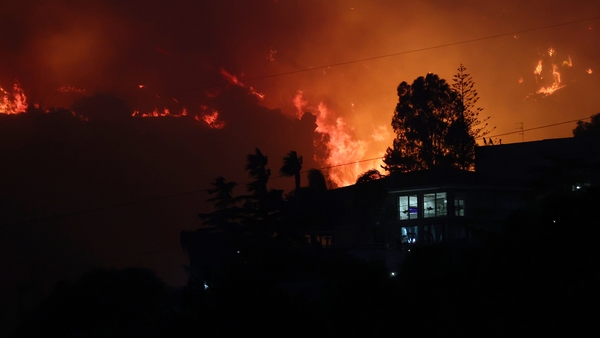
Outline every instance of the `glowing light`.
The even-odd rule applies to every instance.
[[[548,51],[548,55],[552,57],[555,53],[555,50],[553,48],[549,48]]]
[[[389,132],[386,126],[382,125],[375,128],[371,136],[374,140],[379,142],[384,141],[386,141],[389,137]]]
[[[543,96],[547,96],[552,94],[566,85],[561,85],[561,79],[560,74],[558,71],[558,67],[557,65],[553,65],[552,76],[553,74],[553,81],[552,85],[545,87],[540,88],[536,93],[538,94],[542,94]]]
[[[202,120],[203,121],[211,128],[216,129],[220,129],[224,128],[225,124],[225,122],[221,121],[218,120],[219,114],[217,111],[213,111],[212,113],[204,115],[200,118],[196,115],[195,119],[198,121]]]
[[[523,78],[521,77],[519,77],[518,82],[519,84],[523,83]]]
[[[0,113],[5,114],[18,114],[23,113],[27,110],[28,105],[26,101],[26,97],[23,91],[16,82],[12,87],[12,91],[10,93],[2,88],[0,86]]]
[[[141,89],[145,88],[146,87],[142,84],[140,84],[137,86]]]
[[[243,88],[247,88],[250,92],[250,93],[254,95],[260,99],[264,99],[265,95],[264,94],[257,91],[252,87],[246,85],[240,81],[239,80],[235,75],[231,74],[225,70],[221,68],[221,73],[230,83],[238,86]]]
[[[563,61],[563,66],[565,66],[569,67],[569,68],[573,66],[572,60],[570,56],[568,56],[568,60]]]
[[[534,71],[534,74],[539,75],[541,75],[542,69],[543,69],[542,64],[542,60],[539,60],[537,65]]]
[[[362,140],[354,140],[351,135],[352,130],[341,117],[334,118],[332,113],[325,104],[321,102],[318,106],[317,121],[317,127],[315,131],[327,136],[320,140],[328,147],[329,155],[325,161],[324,166],[329,167],[329,178],[339,186],[347,186],[355,183],[358,175],[366,170],[363,163],[358,162],[363,159],[366,151],[367,143]]]
[[[162,111],[159,111],[156,107],[152,112],[146,113],[141,113],[137,110],[133,112],[131,116],[134,117],[140,117],[144,118],[153,117],[174,117],[178,118],[179,117],[184,117],[188,115],[186,107],[182,109],[181,113],[175,114],[171,114],[169,109],[164,107]]]
[[[81,88],[77,88],[71,85],[66,85],[68,86],[63,86],[58,88],[57,91],[65,93],[68,92],[73,92],[81,94],[85,94],[86,90]]]
[[[297,116],[300,120],[304,113],[304,110],[308,103],[304,98],[303,100],[303,92],[300,90],[298,90],[293,100],[293,103],[297,110]]]
[[[591,75],[593,72],[591,68],[588,68],[586,71],[586,73]]]

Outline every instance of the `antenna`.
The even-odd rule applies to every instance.
[[[519,133],[522,137],[522,142],[524,142],[524,123],[522,122],[518,123],[515,124],[519,125],[521,126],[516,128],[517,129],[521,131]]]

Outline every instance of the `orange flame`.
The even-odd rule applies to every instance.
[[[297,117],[300,119],[305,111],[308,111],[316,117],[316,125],[315,132],[321,134],[320,138],[315,139],[315,147],[320,147],[325,146],[327,150],[327,157],[324,159],[318,159],[315,153],[315,160],[320,162],[320,165],[327,171],[329,178],[335,186],[346,186],[354,184],[358,176],[369,169],[383,165],[382,159],[372,160],[365,160],[369,141],[359,140],[353,137],[353,130],[342,117],[337,117],[334,111],[328,108],[326,104],[321,102],[316,109],[307,106],[308,102],[303,97],[303,92],[299,89],[294,97],[293,103],[297,110]],[[372,137],[376,142],[386,138],[388,132],[384,126],[375,129]]]
[[[542,69],[542,60],[539,60],[537,65],[534,71],[534,74],[539,75],[541,75]]]
[[[586,74],[587,73],[591,75],[593,72],[591,68],[589,68],[586,70]]]
[[[220,129],[224,128],[225,124],[224,120],[223,122],[218,120],[219,115],[218,111],[213,110],[213,112],[209,114],[204,114],[200,119],[197,114],[194,118],[198,121],[202,120],[203,121],[211,128],[216,129]]]
[[[297,110],[296,114],[297,114],[298,119],[301,119],[304,113],[305,107],[307,106],[308,102],[304,99],[303,98],[303,92],[300,90],[298,90],[293,100],[293,103]]]
[[[66,85],[68,86],[63,86],[58,88],[57,91],[65,93],[69,92],[73,92],[81,94],[85,94],[86,90],[82,88],[78,88],[71,85]]]
[[[0,113],[5,114],[18,114],[23,113],[27,110],[28,105],[26,101],[26,97],[23,91],[19,86],[18,83],[14,83],[12,90],[12,93],[7,92],[7,91],[0,87],[0,95],[2,95],[0,102]]]
[[[554,64],[553,63],[553,68],[552,72],[553,78],[553,82],[551,86],[545,87],[540,88],[536,93],[538,94],[542,94],[543,96],[547,96],[552,94],[556,91],[566,86],[562,84],[561,83],[561,77],[559,72],[558,71],[558,66]]]
[[[162,112],[160,112],[156,107],[152,112],[148,113],[141,113],[137,110],[133,112],[131,116],[134,117],[144,117],[142,118],[151,117],[164,117],[168,116],[173,117],[184,117],[188,115],[186,108],[182,109],[181,113],[177,114],[171,114],[168,108],[164,108]]]
[[[245,84],[238,80],[237,76],[231,74],[225,70],[221,68],[221,73],[230,83],[238,86],[243,88],[247,88],[250,92],[250,93],[254,95],[260,99],[264,99],[265,95],[255,90],[253,87],[245,85]]]

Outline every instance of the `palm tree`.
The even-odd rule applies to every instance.
[[[267,156],[263,155],[259,148],[255,148],[255,154],[251,154],[247,155],[247,160],[246,169],[251,177],[255,178],[255,180],[247,185],[248,191],[252,193],[253,196],[260,198],[266,196],[267,192],[267,185],[268,179],[271,174],[270,169],[266,168],[268,161]]]
[[[298,156],[296,152],[292,150],[283,158],[283,165],[280,170],[281,174],[288,177],[294,176],[295,182],[295,188],[297,191],[300,187],[300,181],[301,177],[300,174],[302,167],[303,160],[302,156]]]

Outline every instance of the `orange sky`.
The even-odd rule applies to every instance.
[[[524,4],[520,1],[455,1],[451,3],[435,0],[406,3],[394,1],[259,1],[253,2],[225,1],[214,4],[180,1],[129,2],[88,0],[73,4],[62,0],[26,1],[10,4],[0,23],[0,29],[6,32],[1,39],[0,84],[9,88],[13,80],[18,80],[32,103],[66,106],[83,94],[73,91],[58,91],[68,85],[91,94],[98,90],[113,92],[129,102],[134,110],[150,112],[168,106],[172,114],[184,108],[193,116],[211,114],[212,110],[206,110],[207,95],[224,82],[223,69],[266,96],[260,104],[293,117],[298,113],[292,101],[299,90],[303,92],[304,109],[318,115],[319,105],[328,109],[330,127],[347,134],[344,148],[362,147],[345,158],[350,161],[381,156],[393,137],[390,121],[397,98],[395,91],[398,84],[433,71],[449,81],[461,62],[474,79],[481,100],[477,102],[496,130],[491,134],[506,143],[570,136],[574,123],[519,133],[518,128],[527,129],[585,117],[599,112],[600,98],[596,93],[600,84],[599,44],[600,40],[600,5],[589,1],[559,1],[550,5]],[[535,92],[543,87],[551,87],[554,81],[553,64],[560,74],[560,89],[548,97]],[[357,172],[377,165],[373,162],[359,165],[346,180],[351,181]],[[533,73],[541,60],[543,68],[539,75]],[[574,21],[579,22],[553,27],[548,26]],[[322,166],[340,164],[321,161]]]
[[[600,112],[600,2],[584,0],[525,3],[521,0],[486,1],[304,0],[213,1],[163,0],[21,0],[3,4],[0,19],[0,87],[8,89],[18,80],[31,105],[69,107],[75,99],[101,91],[116,94],[130,106],[127,119],[137,110],[140,114],[167,109],[172,114],[188,111],[184,120],[167,119],[139,122],[133,129],[89,126],[90,133],[109,129],[107,136],[81,133],[82,145],[43,139],[61,133],[48,128],[43,136],[35,134],[36,126],[2,135],[1,151],[15,161],[5,161],[0,172],[10,178],[1,191],[11,198],[21,193],[24,210],[39,209],[52,215],[97,208],[208,187],[210,181],[219,175],[241,183],[249,179],[243,169],[245,156],[259,146],[267,156],[275,177],[285,152],[296,149],[305,159],[305,169],[381,157],[393,138],[390,122],[397,101],[396,86],[432,72],[449,81],[462,62],[474,79],[484,114],[496,128],[492,135],[506,143],[570,136],[575,122],[518,133],[521,124],[527,129],[583,118]],[[200,225],[197,215],[206,196],[190,194],[167,200],[61,219],[60,236],[68,233],[77,249],[106,264],[150,266],[171,284],[185,283],[184,258],[177,244],[181,229],[195,229]],[[3,236],[18,251],[29,246],[42,263],[27,257],[27,264],[72,266],[76,263],[46,262],[52,255],[31,244],[32,230],[21,231],[22,241]],[[370,162],[336,168],[329,174],[343,184],[355,180],[357,173],[377,165]],[[328,157],[312,143],[315,127],[336,142],[337,158]],[[20,154],[14,150],[22,146],[37,150],[34,140],[42,139],[61,161],[76,161],[72,168],[63,162],[53,164],[50,153]],[[553,64],[561,79],[552,95],[535,94],[540,88],[552,86],[556,81]],[[297,121],[298,109],[316,114],[317,127],[310,119]],[[221,129],[212,129],[204,121],[218,110],[217,125],[225,124]],[[270,187],[290,188],[293,180],[271,180]],[[169,255],[138,255],[170,247]],[[233,84],[225,73],[235,77],[244,86]],[[541,60],[541,74],[534,73]],[[95,150],[80,156],[82,149]]]

